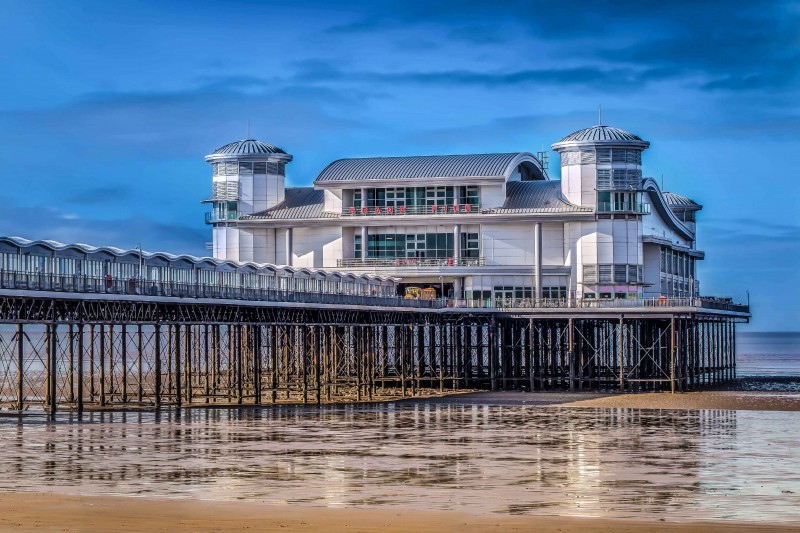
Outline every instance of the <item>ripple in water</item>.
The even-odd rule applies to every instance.
[[[324,506],[392,506],[423,509],[522,514],[549,514],[643,518],[655,515],[669,520],[716,519],[800,521],[800,457],[795,451],[800,438],[800,413],[741,411],[665,411],[626,409],[573,409],[515,406],[403,404],[314,408],[290,407],[238,410],[213,409],[155,413],[90,413],[79,419],[74,415],[62,415],[54,422],[29,416],[0,418],[0,490],[50,491],[71,494],[101,494],[225,500],[232,499]]]

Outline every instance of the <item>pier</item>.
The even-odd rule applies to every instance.
[[[239,289],[197,284],[177,285],[171,281],[110,284],[102,277],[13,272],[0,274],[0,406],[4,410],[32,412],[66,410],[268,404],[286,402],[309,404],[338,401],[363,401],[469,389],[515,390],[689,391],[717,385],[736,378],[735,325],[749,318],[749,308],[723,301],[698,298],[590,302],[529,299],[479,302],[447,300],[419,301],[387,296],[325,293],[306,289]]]

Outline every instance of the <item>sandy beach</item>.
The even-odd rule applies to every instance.
[[[487,392],[471,392],[419,399],[408,399],[402,401],[442,404],[492,405],[512,405],[542,407],[585,407],[686,410],[705,409],[775,411],[800,411],[800,393],[789,393],[758,391],[731,391],[730,390],[677,393],[661,392],[647,393],[611,394],[588,392],[523,392],[509,391]]]
[[[164,531],[177,532],[296,531],[307,532],[340,531],[355,532],[378,531],[389,533],[414,531],[467,532],[501,531],[506,532],[538,531],[543,533],[580,531],[589,533],[650,531],[655,532],[707,532],[775,532],[800,531],[800,525],[720,522],[666,522],[656,519],[652,521],[544,516],[474,515],[465,513],[353,508],[341,509],[265,505],[257,502],[219,502],[111,497],[75,497],[36,493],[0,494],[0,531],[74,532],[145,532]]]
[[[573,401],[560,404],[564,407],[600,407],[623,408],[656,409],[711,409],[777,411],[800,411],[800,394],[794,393],[743,392],[737,391],[706,391],[702,392],[678,393],[674,394],[662,392],[654,393],[617,395]]]

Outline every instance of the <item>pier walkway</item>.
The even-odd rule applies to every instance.
[[[94,249],[69,263],[56,253],[44,258],[4,251],[0,243],[0,409],[17,411],[210,405],[256,405],[279,402],[313,403],[384,398],[463,389],[520,390],[694,390],[735,379],[735,324],[749,319],[749,307],[709,298],[592,301],[582,300],[410,300],[396,297],[395,279],[282,267],[256,272],[263,267],[214,265],[201,269],[196,262],[182,269],[172,264],[148,271],[141,256],[111,268],[108,259],[91,259]]]

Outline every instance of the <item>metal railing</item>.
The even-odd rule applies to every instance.
[[[657,298],[614,299],[553,299],[545,298],[541,299],[527,298],[493,298],[466,300],[462,299],[449,301],[447,307],[516,309],[553,308],[566,308],[570,309],[591,308],[664,308],[689,307],[711,309],[745,313],[749,313],[749,305],[737,304],[725,299],[705,297],[699,298],[671,298],[659,297]]]
[[[215,222],[230,221],[234,221],[238,220],[238,212],[234,211],[230,211],[226,213],[222,214],[221,214],[214,211],[205,213],[205,223],[207,224]]]
[[[366,294],[346,294],[272,288],[255,288],[135,279],[114,279],[76,275],[36,274],[12,271],[0,271],[0,289],[119,295],[136,295],[185,298],[201,298],[255,301],[312,303],[436,309],[444,308],[527,309],[634,308],[662,308],[691,307],[745,313],[750,313],[748,305],[734,303],[728,299],[707,297],[695,298],[584,299],[516,298],[455,299],[443,298],[428,300]]]
[[[365,258],[341,259],[337,260],[337,267],[344,268],[403,268],[458,267],[462,266],[475,267],[485,266],[485,258],[451,258],[396,258],[392,259],[382,258]]]
[[[650,204],[645,203],[623,202],[598,202],[597,207],[597,212],[606,213],[625,213],[648,214],[650,213]]]
[[[448,204],[450,205],[401,206],[347,207],[342,209],[342,216],[383,216],[422,215],[451,214],[479,214],[481,210],[480,204]]]
[[[135,278],[121,279],[75,275],[35,274],[12,271],[1,271],[0,276],[0,289],[118,295],[136,295],[160,297],[227,299],[232,300],[309,303],[376,306],[386,307],[439,308],[445,305],[441,300],[416,300],[399,297],[367,294],[347,294],[273,288],[256,288],[167,281],[144,280]]]

